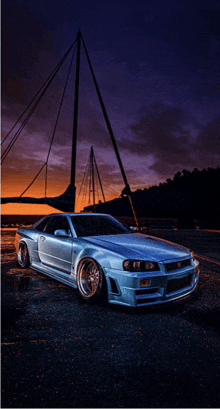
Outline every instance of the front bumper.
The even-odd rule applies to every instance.
[[[159,262],[160,270],[149,273],[143,272],[133,273],[106,268],[105,271],[108,289],[108,299],[109,303],[118,304],[135,307],[150,305],[160,304],[184,298],[195,290],[199,280],[199,262],[191,260],[191,264],[186,267],[167,272],[164,264]],[[147,280],[148,285],[141,285],[142,280]]]

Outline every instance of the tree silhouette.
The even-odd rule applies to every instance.
[[[135,209],[139,218],[161,218],[194,219],[202,221],[204,225],[214,228],[220,227],[220,167],[200,170],[196,168],[191,172],[185,169],[181,172],[177,171],[172,180],[168,178],[165,183],[160,183],[160,185],[138,190],[132,193]],[[132,214],[127,196],[119,199],[115,199],[111,201],[97,205],[95,210],[98,212],[111,214],[115,216],[126,216],[132,217]]]

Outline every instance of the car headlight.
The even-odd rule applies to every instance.
[[[154,271],[159,270],[159,268],[158,263],[153,262],[149,261],[130,260],[125,260],[123,263],[123,267],[125,271],[129,271],[133,272],[138,271]]]

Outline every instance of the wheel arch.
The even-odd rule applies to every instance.
[[[84,248],[79,254],[76,260],[76,271],[77,273],[79,264],[83,259],[90,258],[92,259],[99,264],[105,275],[105,270],[104,272],[105,267],[110,267],[110,263],[109,261],[103,253],[99,249],[89,248]]]
[[[80,296],[85,300],[92,303],[98,301],[102,301],[106,302],[108,299],[108,287],[106,274],[104,270],[98,261],[93,257],[87,255],[89,254],[85,255],[83,256],[85,257],[80,258],[76,271],[76,276],[77,286]],[[90,264],[91,262],[98,267],[98,269],[100,272],[99,278],[99,282],[97,284],[97,291],[89,296],[89,293],[91,289],[90,285],[85,284],[85,278],[82,279],[82,274],[84,267],[85,266]],[[87,292],[88,288],[90,290]],[[89,279],[90,283],[92,282]]]
[[[21,228],[19,232],[19,229],[16,234],[15,241],[16,253],[18,253],[20,243],[22,242],[25,243],[28,249],[29,254],[30,264],[31,264],[34,257],[36,258],[37,252],[37,241],[39,234],[39,232],[38,232],[37,236],[35,231],[34,234],[31,234],[31,230],[29,233],[25,228]]]
[[[121,270],[124,257],[107,250],[103,251],[97,248],[89,248],[87,247],[82,250],[78,256],[75,262],[75,273],[77,277],[79,264],[85,259],[89,258],[96,262],[101,268],[103,272],[104,276],[105,283],[106,297],[109,301],[109,293],[114,292],[112,286],[112,281],[114,281],[114,285],[117,286],[117,295],[119,295],[121,291],[118,282],[108,274],[109,269]]]
[[[103,270],[105,275],[106,275],[106,273],[105,269],[112,269],[121,270],[123,261],[124,261],[124,257],[118,254],[106,249],[103,249],[91,247],[85,247],[78,255],[78,256],[75,261],[75,263],[76,271],[81,260],[87,257],[91,258],[98,262],[100,266]]]
[[[17,261],[18,265],[22,268],[27,268],[29,267],[31,263],[30,262],[30,254],[28,246],[25,240],[20,240],[18,246],[17,257]]]

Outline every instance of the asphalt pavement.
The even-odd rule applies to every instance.
[[[90,305],[81,300],[75,290],[30,269],[23,270],[17,267],[13,243],[15,230],[2,230],[2,408],[82,408],[159,407],[219,407],[220,397],[220,265],[219,261],[220,249],[220,232],[188,231],[149,231],[150,234],[187,245],[200,256],[201,277],[198,289],[195,294],[184,302],[158,307],[137,309],[125,308],[103,304]]]

